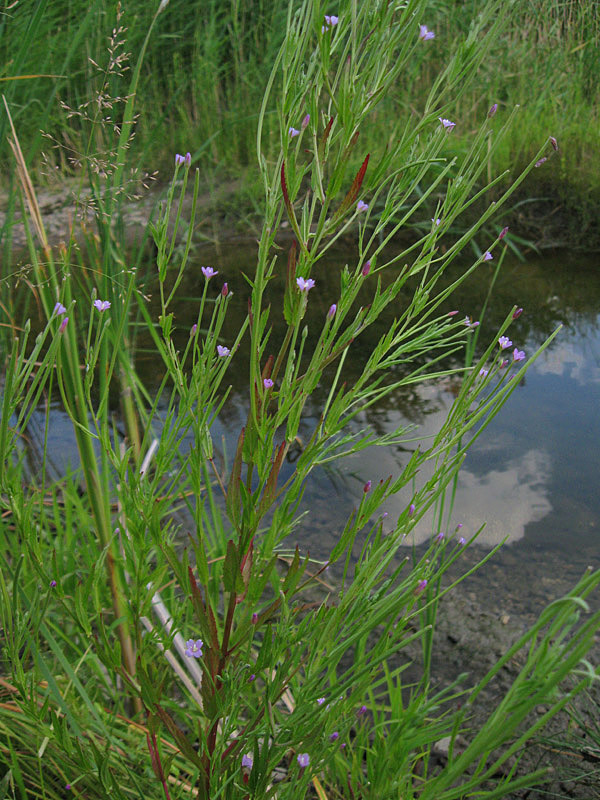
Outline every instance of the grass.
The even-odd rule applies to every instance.
[[[600,168],[594,156],[600,94],[600,66],[596,56],[600,41],[600,24],[592,2],[524,0],[509,11],[510,23],[490,48],[462,98],[447,109],[458,123],[448,154],[464,155],[471,133],[493,102],[499,102],[499,115],[506,115],[519,105],[519,120],[489,163],[487,176],[508,170],[516,175],[551,134],[559,140],[560,153],[528,180],[527,196],[538,201],[516,210],[511,219],[519,222],[522,234],[532,233],[541,245],[598,247],[597,208],[600,201]],[[137,92],[135,136],[128,159],[140,174],[157,170],[160,181],[170,168],[174,152],[190,152],[205,174],[208,187],[235,181],[232,202],[217,207],[229,224],[255,207],[260,195],[235,188],[251,169],[262,91],[284,34],[286,10],[280,1],[206,0],[190,5],[179,0],[170,0],[148,45]],[[136,59],[152,17],[152,3],[122,9],[118,3],[50,2],[39,0],[30,4],[16,4],[0,15],[0,81],[37,183],[85,170],[87,164],[100,171],[112,152],[110,141],[97,130],[91,141],[85,117],[91,112],[90,97],[125,97],[128,83],[126,58],[119,74],[107,65],[107,50],[120,41],[120,53]],[[483,0],[457,4],[448,0],[432,0],[423,16],[436,34],[435,46],[418,52],[361,135],[370,149],[381,149],[397,132],[399,123],[419,111],[433,78],[447,62],[457,41],[483,6]],[[6,142],[7,117],[0,115],[0,168],[11,187],[12,162]],[[264,140],[272,154],[279,146],[275,106],[270,104],[264,122]],[[117,121],[118,109],[103,108],[108,128]],[[544,217],[543,230],[533,216]]]
[[[472,345],[483,329],[443,310],[453,294],[487,259],[476,247],[480,233],[500,265],[508,245],[492,218],[536,169],[531,162],[508,188],[488,172],[510,128],[482,113],[458,159],[448,159],[459,140],[439,120],[461,107],[504,26],[501,0],[489,0],[432,79],[427,95],[416,92],[405,116],[386,128],[398,84],[428,62],[431,41],[420,41],[415,23],[426,14],[425,0],[412,0],[403,8],[384,3],[340,0],[338,21],[327,21],[319,0],[289,5],[282,27],[277,6],[260,5],[255,39],[250,5],[209,6],[206,17],[168,17],[168,24],[191,27],[177,73],[193,76],[212,20],[227,23],[200,84],[218,86],[222,125],[227,97],[250,103],[248,86],[271,49],[272,62],[256,108],[256,137],[205,138],[200,146],[216,163],[230,146],[241,166],[256,152],[254,192],[262,195],[260,231],[254,269],[224,285],[218,271],[204,265],[196,322],[183,340],[175,336],[173,309],[190,254],[202,174],[185,156],[177,157],[162,207],[149,227],[156,262],[144,270],[141,250],[131,257],[124,246],[132,168],[148,160],[158,129],[176,110],[144,89],[169,80],[161,61],[171,51],[164,5],[131,34],[132,58],[117,7],[106,58],[89,60],[102,39],[84,13],[85,57],[78,51],[56,123],[57,158],[79,178],[76,209],[89,187],[95,227],[65,230],[65,245],[49,243],[36,200],[37,158],[24,110],[13,93],[4,107],[28,238],[27,282],[10,288],[0,416],[0,593],[1,651],[0,788],[11,799],[78,797],[298,800],[303,797],[456,800],[472,793],[491,800],[544,781],[545,770],[519,772],[512,762],[551,719],[599,678],[585,660],[600,624],[588,602],[600,585],[600,571],[587,571],[570,594],[553,603],[476,685],[437,690],[430,671],[438,605],[456,584],[442,589],[442,576],[479,534],[447,536],[436,527],[422,555],[405,558],[404,541],[431,507],[442,525],[450,490],[467,452],[559,331],[553,331],[533,354],[502,349],[517,309],[511,306],[489,340]],[[410,447],[411,455],[394,476],[364,488],[336,535],[326,565],[290,548],[306,483],[314,470],[373,445]],[[353,425],[372,404],[430,380],[455,379],[456,399],[433,436],[403,426],[383,434]],[[75,29],[79,5],[69,5],[62,17],[39,1],[17,48],[18,69],[27,69],[28,45],[47,71],[56,23]],[[319,303],[321,258],[351,230],[356,248],[339,273],[337,301],[313,323],[305,312]],[[72,473],[54,474],[49,437],[52,398],[57,398],[72,428],[80,459]],[[481,727],[472,725],[471,712],[503,666],[519,654],[522,667]],[[241,406],[246,415],[230,458],[217,459],[215,439],[218,415]],[[136,338],[152,341],[159,384],[150,391],[136,370]],[[416,683],[403,684],[408,645],[421,643],[424,666]],[[25,468],[35,410],[45,417],[37,438],[38,472]],[[403,490],[410,500],[396,520],[383,523],[381,504]],[[447,282],[443,273],[472,246],[476,254],[469,267]],[[430,758],[434,744],[448,736],[449,760],[438,769]],[[385,247],[406,225],[419,233],[398,252]],[[249,301],[240,318],[231,319],[232,287]],[[296,234],[283,257],[276,238],[284,223]],[[296,460],[281,468],[306,424],[311,426]],[[244,376],[242,401],[228,381],[233,372]],[[360,354],[365,364],[355,379],[345,365]],[[309,405],[321,386],[324,394],[318,419]],[[421,227],[427,203],[441,222]],[[442,251],[439,239],[451,230],[462,232]],[[474,216],[473,199],[496,196]],[[271,289],[277,277],[285,285],[282,303]],[[453,747],[462,735],[470,738],[463,753]],[[270,335],[277,322],[284,331],[279,342]],[[324,570],[330,564],[337,578],[329,585]],[[465,367],[446,360],[465,354]],[[394,318],[378,328],[386,309]],[[543,141],[533,160],[549,151]]]

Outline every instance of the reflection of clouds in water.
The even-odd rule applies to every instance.
[[[536,374],[550,374],[568,378],[577,382],[581,385],[600,382],[600,364],[598,355],[594,358],[587,355],[584,348],[583,340],[571,341],[561,341],[557,338],[551,346],[543,352],[537,360],[534,367]],[[598,343],[593,342],[592,346]]]
[[[494,546],[508,536],[509,543],[523,537],[526,525],[540,520],[553,509],[547,495],[547,486],[551,473],[551,458],[541,450],[531,449],[518,459],[514,459],[503,468],[489,471],[481,475],[476,475],[465,467],[460,471],[451,524],[448,528],[451,532],[459,521],[463,523],[462,535],[469,538],[482,524],[486,524],[477,541],[481,544]],[[431,536],[433,515],[430,511],[420,523],[416,532],[417,542],[423,542]]]

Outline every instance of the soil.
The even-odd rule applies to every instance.
[[[582,575],[581,563],[565,570],[564,559],[559,552],[547,552],[534,559],[522,559],[518,546],[506,546],[472,576],[451,591],[440,603],[437,621],[432,672],[435,685],[445,686],[464,672],[469,672],[468,685],[473,685],[486,674],[518,638],[533,624],[544,607],[570,590]],[[523,790],[510,795],[507,799],[547,800],[553,798],[596,800],[600,797],[600,738],[577,745],[574,738],[584,734],[565,712],[553,719],[548,728],[525,748],[516,773],[522,775],[544,767],[550,768],[548,782],[536,789]],[[498,674],[477,700],[473,722],[474,730],[483,725],[521,669],[524,658],[518,654]],[[582,694],[576,710],[590,726],[600,726],[600,691],[597,686],[591,693],[596,702],[590,705]],[[483,551],[473,548],[447,576],[452,580],[460,576],[483,555]],[[600,632],[587,659],[595,665],[600,661]],[[414,649],[415,665],[419,662],[420,652]],[[535,713],[542,715],[548,707],[539,707]],[[443,759],[443,741],[438,755]]]

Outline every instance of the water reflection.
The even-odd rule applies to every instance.
[[[506,262],[497,278],[488,315],[481,329],[482,342],[488,340],[514,303],[526,310],[512,326],[509,333],[515,344],[529,353],[561,323],[566,326],[551,347],[540,357],[502,411],[470,451],[458,481],[451,518],[443,522],[449,531],[460,521],[467,536],[486,523],[480,542],[489,546],[507,537],[511,544],[531,551],[541,547],[560,550],[567,559],[574,558],[575,550],[597,553],[600,524],[600,498],[597,485],[600,472],[600,317],[600,279],[595,260],[584,261],[563,256]],[[409,441],[404,447],[373,448],[328,469],[315,469],[305,493],[304,509],[311,511],[298,530],[298,540],[316,556],[325,556],[360,497],[364,481],[396,476],[408,460],[413,446]],[[453,399],[454,384],[448,380],[418,388],[403,387],[354,422],[355,428],[369,427],[381,435],[407,424],[416,424],[423,435],[436,433]],[[232,343],[240,320],[246,312],[249,289],[240,272],[252,273],[253,248],[238,245],[197,252],[198,264],[213,264],[220,272],[213,288],[216,295],[225,279],[233,293],[231,314],[223,330],[224,344]],[[223,438],[231,455],[247,409],[247,340],[232,361],[227,377],[234,389],[213,433],[216,444]],[[338,298],[340,268],[352,258],[342,249],[318,266],[318,289],[310,293],[307,350],[316,341],[330,304]],[[204,279],[199,267],[189,269],[180,289],[181,302],[174,310],[180,346],[184,346],[196,316]],[[452,299],[452,307],[476,317],[486,298],[493,267],[487,264],[462,286]],[[75,449],[58,412],[51,414],[51,447],[58,474],[74,461]],[[300,432],[307,439],[317,421],[328,390],[327,374],[311,399]],[[156,385],[162,378],[149,339],[140,341],[139,366],[145,380]],[[352,382],[361,372],[370,344],[357,339],[352,358],[347,360],[345,379]],[[270,283],[273,323],[282,317],[283,276]],[[385,508],[392,522],[409,501],[408,495],[399,494]],[[427,540],[436,529],[431,513],[416,531],[416,542]],[[276,328],[272,335],[273,349],[282,336]],[[367,303],[371,292],[367,287],[358,302]],[[381,320],[374,336],[386,330],[386,320]],[[283,480],[294,466],[285,464]],[[453,364],[460,366],[462,355],[455,355]]]

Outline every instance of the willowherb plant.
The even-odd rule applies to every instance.
[[[80,796],[239,798],[303,798],[311,782],[318,796],[458,798],[478,790],[489,799],[540,780],[542,775],[496,777],[499,769],[540,726],[540,720],[521,730],[529,711],[541,702],[548,704],[547,721],[566,701],[555,692],[588,650],[600,617],[594,615],[565,643],[577,609],[600,580],[600,574],[589,575],[506,654],[528,647],[526,667],[483,729],[440,770],[429,769],[429,750],[438,739],[467,732],[467,709],[504,661],[483,680],[460,711],[445,713],[453,691],[433,692],[427,668],[441,577],[469,543],[436,533],[421,558],[402,558],[402,544],[426,511],[442,499],[470,445],[509,397],[532,362],[508,338],[516,307],[477,355],[471,339],[480,334],[479,322],[442,308],[454,290],[477,266],[499,255],[503,231],[450,287],[441,288],[440,278],[513,189],[442,253],[439,240],[468,205],[501,131],[486,114],[462,163],[443,157],[447,139],[460,124],[451,107],[500,29],[499,2],[488,3],[427,97],[421,116],[403,119],[384,153],[360,153],[360,169],[349,174],[350,158],[360,150],[362,129],[417,48],[436,46],[422,0],[396,4],[342,0],[332,15],[316,0],[306,0],[297,8],[290,3],[286,38],[269,82],[259,120],[256,150],[266,199],[255,272],[248,276],[249,308],[234,337],[228,338],[231,289],[216,266],[202,266],[203,288],[196,319],[183,348],[175,345],[174,299],[187,265],[200,178],[195,172],[192,209],[182,256],[175,248],[192,158],[178,154],[164,209],[151,228],[157,251],[158,320],[137,291],[132,271],[84,296],[53,262],[37,266],[47,323],[29,354],[26,338],[16,342],[7,364],[0,432],[0,492],[24,552],[21,560],[3,533],[2,608],[11,702],[35,744],[22,756],[12,744],[2,752],[11,791],[60,797],[65,785]],[[314,468],[366,448],[418,441],[418,432],[404,427],[384,436],[350,425],[364,409],[400,388],[458,373],[462,384],[446,420],[433,438],[420,441],[402,472],[375,485],[368,481],[324,565],[284,546],[296,527],[305,484]],[[75,428],[85,492],[69,476],[53,486],[25,488],[14,454],[41,393],[55,384]],[[358,232],[355,261],[340,268],[339,289],[309,350],[305,314],[320,288],[322,258],[345,232]],[[212,427],[229,398],[225,377],[232,368],[248,374],[247,418],[228,469],[215,458]],[[133,312],[137,308],[154,342],[165,376],[155,397],[146,393],[128,360]],[[321,414],[287,480],[282,478],[282,463],[297,438],[307,402],[320,384],[328,388]],[[390,259],[386,246],[436,192],[442,194],[427,234]],[[403,649],[422,639],[426,665],[422,681],[405,698],[402,685]],[[344,383],[344,365],[360,339],[368,342],[369,356],[355,385]],[[280,136],[273,161],[263,141],[263,123],[275,93]],[[376,512],[389,496],[410,488],[413,496],[397,520],[385,521]],[[123,436],[110,411],[110,396],[115,387],[129,395]],[[282,309],[270,304],[269,281],[282,273],[287,281]],[[53,778],[45,782],[22,768],[42,765],[45,751],[52,752]],[[468,346],[468,368],[448,369],[443,358]],[[390,308],[396,312],[384,335],[372,338],[373,324]],[[279,234],[285,220],[294,234],[283,264]],[[586,687],[596,676],[591,670],[577,677],[572,694]],[[286,324],[280,344],[270,334],[276,315]],[[369,305],[356,306],[364,286],[371,287]],[[340,563],[330,586],[327,567]],[[429,186],[415,201],[415,188]]]

